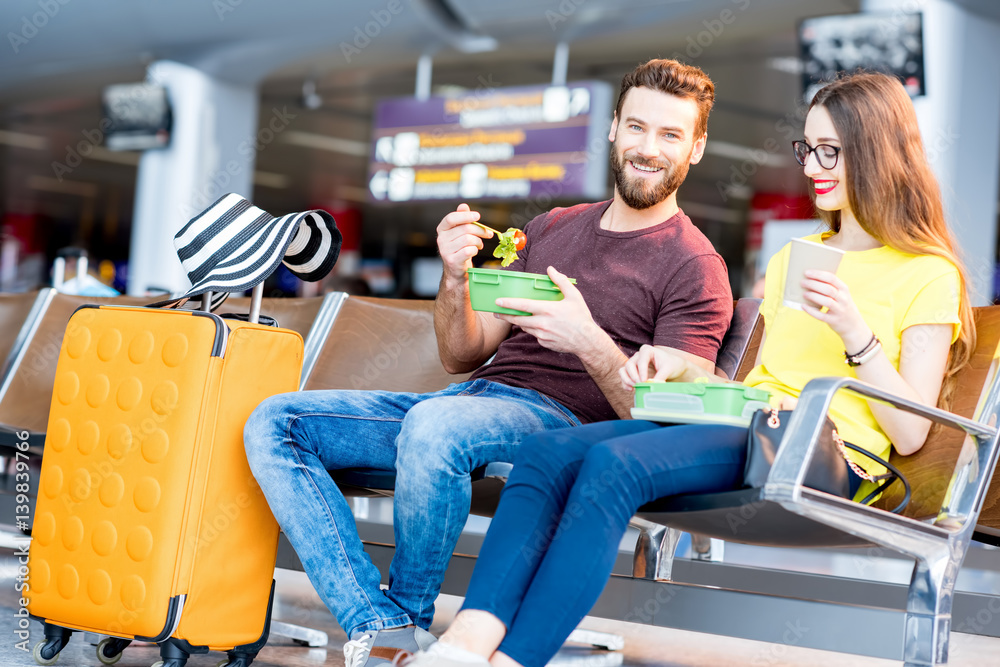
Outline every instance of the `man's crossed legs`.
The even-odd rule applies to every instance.
[[[467,519],[471,497],[470,471],[493,461],[512,462],[519,441],[531,433],[580,424],[566,408],[539,393],[486,380],[474,380],[426,394],[356,391],[315,391],[284,394],[267,399],[253,412],[244,429],[249,464],[278,522],[297,553],[315,589],[351,638],[412,625],[425,629],[431,625],[435,601],[455,545]],[[353,467],[397,470],[394,510],[395,551],[387,591],[380,590],[381,575],[364,551],[349,504],[327,471]]]

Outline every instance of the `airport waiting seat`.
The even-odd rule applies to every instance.
[[[38,479],[56,369],[61,344],[70,317],[77,308],[86,303],[141,305],[149,302],[148,297],[125,297],[121,296],[100,298],[66,294],[48,288],[40,291],[35,298],[28,316],[24,320],[4,363],[4,370],[0,380],[0,513],[9,519],[0,523],[8,523],[15,515],[14,471],[18,462],[15,458],[26,455],[17,449],[17,444],[25,441],[17,436],[27,431],[29,445],[27,462],[33,479]],[[31,516],[34,515],[34,497],[37,487],[28,496]]]
[[[404,301],[395,304],[385,299],[362,300],[353,298],[346,302],[354,305],[338,317],[339,330],[337,338],[327,342],[330,350],[339,350],[340,359],[335,367],[326,367],[318,374],[324,378],[323,388],[384,389],[394,391],[430,391],[442,388],[450,382],[461,382],[467,377],[446,375],[441,366],[433,333],[433,303]],[[720,351],[717,369],[731,379],[742,371],[744,377],[752,366],[764,328],[758,316],[760,299],[741,299],[734,304],[734,314]],[[499,502],[500,493],[512,467],[511,463],[495,462],[473,470],[471,514],[492,517]],[[332,471],[334,479],[346,494],[391,496],[395,483],[395,472],[361,468]],[[413,357],[401,358],[368,386],[358,383],[365,370],[379,369],[372,361],[388,347],[395,351],[393,336],[400,336],[400,317],[416,318],[414,311],[424,313],[423,318],[412,319],[410,324],[417,324],[406,337]]]
[[[328,298],[337,300],[336,312],[326,324],[325,336],[316,331],[317,338],[323,337],[322,345],[304,375],[304,390],[337,389],[384,390],[418,393],[439,390],[451,383],[464,381],[469,375],[450,375],[444,369],[439,359],[433,322],[434,301],[379,298],[352,296],[342,293],[332,293]]]
[[[32,316],[19,329],[16,346],[8,356],[0,386],[0,448],[9,448],[15,440],[13,434],[18,431],[28,431],[31,449],[39,454],[43,445],[59,353],[66,328],[72,314],[83,304],[145,306],[155,299],[147,296],[92,297],[66,294],[47,288],[36,296],[31,309]],[[298,299],[265,299],[260,312],[273,316],[282,324],[306,336],[323,302],[321,297]],[[219,310],[220,314],[229,312],[246,313],[249,308],[249,298],[237,297],[227,300]],[[0,337],[8,332],[0,329]],[[0,310],[6,306],[0,301]],[[1,346],[6,338],[0,338]]]
[[[994,541],[1000,533],[1000,485],[990,483],[998,452],[996,422],[1000,405],[1000,384],[997,379],[1000,307],[975,309],[978,343],[970,364],[960,375],[952,414],[893,397],[853,379],[824,378],[813,381],[803,393],[765,488],[662,499],[641,508],[634,520],[643,529],[634,554],[630,578],[614,577],[594,614],[749,637],[770,635],[765,623],[783,613],[806,613],[822,619],[842,619],[840,625],[823,623],[824,631],[809,639],[808,645],[886,657],[901,655],[907,667],[923,667],[946,662],[953,599],[969,606],[995,602],[995,598],[973,592],[953,595],[955,580],[971,539]],[[852,391],[920,414],[955,429],[934,428],[922,452],[912,457],[897,457],[914,486],[914,498],[903,517],[802,487],[801,478],[833,393],[840,390]],[[782,547],[869,547],[868,551],[849,550],[844,553],[901,553],[916,560],[909,588],[847,579],[797,581],[804,575],[781,577],[781,571],[707,564],[727,578],[739,569],[750,588],[730,589],[712,582],[706,569],[702,585],[671,584],[673,553],[681,531],[742,543]],[[755,302],[741,300],[719,359],[719,372],[739,380],[753,367],[763,328]],[[333,472],[341,487],[378,495],[391,495],[392,471],[352,470]],[[660,596],[677,597],[679,605],[704,605],[717,598],[749,605],[729,619],[726,610],[705,607],[701,612],[719,623],[691,623],[691,614],[671,611]],[[386,330],[366,329],[372,334],[366,354],[384,352]],[[387,367],[371,388],[393,389],[394,367]],[[477,491],[474,483],[474,512],[491,515],[498,492],[476,506]],[[647,616],[648,605],[635,606],[634,595],[647,595],[659,612]],[[754,591],[754,582],[762,578],[786,592]],[[500,490],[506,473],[496,469],[493,475],[477,470]],[[342,349],[357,369],[365,370],[368,359]],[[759,608],[758,628],[749,632],[746,614]],[[466,557],[457,555],[454,564],[467,576]],[[435,357],[432,343],[427,343],[424,367]],[[854,627],[848,618],[863,619],[864,627]],[[812,594],[795,586],[817,587]],[[893,503],[890,492],[881,504]],[[874,594],[890,598],[871,601]],[[353,315],[340,323],[347,328]]]
[[[449,375],[441,365],[433,325],[433,302],[359,297],[349,297],[345,294],[329,294],[307,341],[302,389],[352,389],[427,392],[467,379],[468,375]],[[718,369],[728,377],[750,371],[764,329],[758,317],[760,299],[742,299],[735,303],[733,319],[719,355]],[[392,497],[395,484],[395,471],[363,468],[330,471],[345,497]],[[473,470],[470,514],[493,516],[512,464],[497,462]],[[568,640],[608,650],[620,650],[625,641],[619,636],[577,629]],[[393,541],[391,534],[385,534],[382,526],[365,525],[368,548]],[[279,546],[279,567],[301,569],[301,565],[284,539]],[[286,631],[309,642],[310,633],[301,628]],[[456,554],[467,577],[468,556]],[[318,639],[314,645],[323,645],[326,639]],[[448,575],[445,586],[453,586]]]
[[[21,357],[21,352],[34,332],[35,327],[55,291],[49,287],[38,291],[21,293],[0,294],[0,361],[0,387],[4,387],[16,363]],[[13,429],[0,426],[0,505],[6,510],[7,522],[13,520],[15,507],[13,503],[1,502],[9,498],[13,500],[16,496],[16,476],[10,473],[16,472],[17,465],[13,457],[16,444],[21,441],[16,437],[17,432]],[[29,465],[37,480],[38,461],[28,460]]]
[[[783,547],[869,547],[894,551],[916,559],[902,621],[902,657],[907,667],[946,664],[956,577],[973,537],[995,542],[1000,531],[1000,495],[997,483],[990,484],[998,454],[997,414],[1000,409],[1000,382],[997,374],[1000,339],[1000,306],[974,309],[978,341],[969,366],[961,372],[952,413],[914,403],[850,378],[820,378],[809,383],[800,397],[764,488],[663,498],[639,509],[638,518],[667,529],[646,535],[635,555],[632,576],[636,578],[670,582],[673,554],[681,530],[747,544]],[[801,486],[833,395],[842,389],[924,416],[936,423],[920,453],[910,457],[892,457],[908,476],[915,493],[903,516],[855,503]],[[898,491],[892,490],[879,506],[894,506]]]
[[[19,293],[6,293],[0,294],[0,360],[4,360],[4,364],[0,369],[0,380],[4,376],[13,352],[19,341],[24,339],[21,333],[25,326],[37,316],[51,289],[47,288],[39,291]]]
[[[99,298],[66,294],[47,289],[40,292],[36,299],[32,320],[26,320],[20,331],[17,349],[12,350],[5,365],[5,370],[0,387],[0,447],[9,447],[13,440],[11,434],[16,431],[28,431],[30,447],[38,453],[44,440],[59,351],[68,321],[77,308],[88,303],[132,305],[142,305],[149,302],[149,298],[120,296]]]
[[[894,450],[889,460],[906,475],[913,488],[911,501],[905,515],[917,519],[935,519],[944,504],[954,471],[965,441],[965,433],[959,430],[938,427],[930,436],[926,445],[913,455],[900,457]],[[970,362],[959,377],[951,412],[964,417],[975,418],[976,411],[990,385],[992,375],[996,373],[996,340],[1000,333],[1000,309],[982,308],[974,310],[978,340]],[[975,536],[976,541],[1000,546],[1000,478],[994,477],[979,515]],[[901,485],[893,485],[876,505],[884,509],[895,507],[902,498]]]
[[[0,298],[0,346],[10,346],[0,379],[0,509],[8,507],[12,510],[4,516],[13,516],[13,494],[2,493],[14,476],[6,473],[12,470],[19,433],[27,432],[30,453],[29,464],[36,476],[40,466],[59,353],[68,322],[73,313],[83,304],[145,306],[154,301],[154,297],[134,296],[94,297],[65,294],[47,287],[34,295],[14,295]],[[306,336],[324,301],[322,297],[299,299],[263,299],[261,314],[270,315],[280,323]],[[246,313],[249,308],[249,298],[229,298],[219,310],[220,315],[227,312]],[[17,326],[13,324],[16,315],[24,320]]]
[[[327,320],[327,332],[315,331],[310,339],[324,341],[320,349],[306,350],[306,366],[302,387],[306,390],[341,389],[372,390],[423,393],[442,389],[450,384],[466,380],[470,374],[451,375],[445,371],[439,359],[433,323],[434,302],[430,301],[359,297],[342,294],[327,299],[340,298],[337,313]],[[391,496],[395,485],[395,471],[355,468],[335,471],[331,474],[346,495],[364,497]],[[487,505],[496,504],[502,485],[489,465],[473,472],[473,494],[476,499],[488,498]]]
[[[298,332],[305,339],[318,315],[324,300],[322,296],[314,297],[274,298],[265,297],[262,301],[261,315],[270,316],[276,321],[277,326]],[[248,314],[250,307],[251,297],[237,297],[233,296],[226,299],[219,308],[213,311],[221,316],[229,314]]]
[[[721,344],[716,364],[717,372],[731,380],[742,381],[754,366],[757,354],[764,332],[763,319],[758,315],[762,299],[750,298],[741,298],[734,303],[734,310],[730,325]]]
[[[50,287],[34,292],[0,295],[0,361],[0,399],[13,380],[15,371],[23,359],[29,342],[33,336],[42,316],[49,305],[56,291]],[[0,448],[10,444],[15,440],[12,427],[5,427],[0,421]]]

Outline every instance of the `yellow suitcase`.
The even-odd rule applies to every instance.
[[[102,662],[113,661],[132,639],[159,643],[165,667],[183,667],[189,654],[227,650],[230,667],[248,666],[267,638],[279,528],[248,466],[243,447],[243,425],[252,411],[265,397],[298,389],[304,346],[297,332],[197,312],[146,308],[84,306],[71,317],[61,349],[48,426],[30,554],[29,612],[45,624],[46,639],[35,646],[35,660],[50,665],[75,630],[110,635],[97,649]]]

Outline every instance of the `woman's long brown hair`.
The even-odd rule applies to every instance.
[[[940,190],[925,153],[912,103],[900,82],[895,78],[879,73],[860,72],[839,78],[818,91],[809,107],[822,106],[828,111],[841,140],[849,205],[861,227],[881,243],[904,253],[941,256],[954,264],[961,275],[959,314],[961,324],[960,335],[951,348],[938,405],[948,409],[953,396],[957,372],[967,363],[975,345],[975,330],[967,286],[967,272],[956,251],[956,245],[946,222]],[[840,211],[819,211],[819,215],[835,233],[840,230]]]

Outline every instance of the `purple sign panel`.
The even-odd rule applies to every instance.
[[[408,202],[438,200],[485,200],[524,199],[544,195],[550,198],[600,199],[607,196],[608,134],[612,115],[610,86],[602,82],[582,82],[559,86],[537,86],[473,91],[459,95],[426,99],[398,98],[382,101],[377,105],[369,177],[369,197],[376,202]]]

